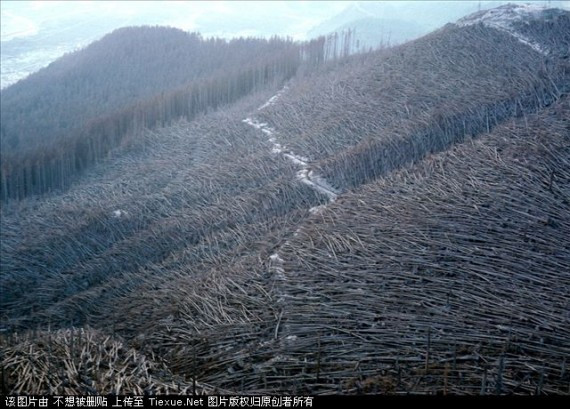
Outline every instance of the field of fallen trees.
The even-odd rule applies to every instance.
[[[294,169],[284,161],[280,164],[270,155],[269,144],[246,125],[234,118],[245,115],[242,108],[206,116],[190,124],[183,122],[157,133],[149,132],[147,142],[136,155],[127,155],[110,164],[113,168],[103,165],[92,175],[93,183],[88,180],[64,194],[43,200],[38,204],[32,200],[6,207],[2,225],[2,284],[5,289],[1,305],[11,319],[4,323],[17,328],[51,320],[62,326],[88,324],[98,316],[94,310],[117,294],[134,292],[131,283],[142,284],[145,273],[153,277],[155,268],[172,272],[180,265],[200,275],[205,265],[218,263],[223,254],[234,251],[244,238],[272,228],[271,223],[285,224],[288,217],[297,218],[323,199],[309,189],[295,182]]]
[[[239,226],[229,224],[225,230],[206,235],[198,245],[183,244],[160,261],[106,275],[86,289],[53,304],[41,294],[62,291],[55,278],[21,290],[37,298],[42,311],[30,315],[52,329],[2,337],[4,347],[3,364],[14,390],[69,392],[114,391],[206,391],[342,393],[567,393],[569,376],[565,357],[569,355],[568,311],[570,251],[568,215],[570,211],[570,185],[567,117],[570,109],[567,97],[544,112],[498,126],[491,134],[430,157],[415,166],[379,180],[341,198],[320,213],[309,217],[302,209]],[[190,222],[163,203],[163,222],[172,228]],[[279,247],[284,269],[281,279],[273,275],[269,253]],[[232,223],[229,214],[252,217],[237,210],[249,200],[226,201],[226,223]],[[53,330],[54,328],[89,325],[102,329]],[[120,209],[127,216],[137,208],[126,202]],[[61,272],[58,279],[76,283],[78,278]],[[170,129],[173,136],[189,125],[182,124]],[[9,304],[3,311],[19,311],[20,304]],[[30,321],[14,319],[11,325],[32,325]],[[107,341],[91,341],[101,330]],[[159,229],[155,241],[170,237]],[[101,211],[112,219],[114,206]],[[87,269],[97,258],[83,260]],[[98,378],[102,368],[106,368],[107,378]],[[73,322],[73,313],[81,315],[83,320]],[[163,361],[168,370],[154,370]],[[139,369],[122,370],[123,365],[132,365]],[[141,180],[132,185],[145,189]],[[150,243],[139,251],[150,251]]]
[[[252,274],[239,265],[226,268],[219,280],[237,273],[231,286],[241,299],[232,310],[227,303],[195,293],[184,300],[197,308],[187,308],[154,337],[154,345],[167,344],[172,367],[182,373],[195,372],[200,380],[228,389],[248,392],[367,393],[548,394],[567,394],[570,379],[567,358],[570,353],[568,302],[570,294],[570,199],[570,158],[568,125],[569,103],[567,98],[541,113],[503,125],[481,139],[459,145],[447,152],[430,156],[416,166],[381,179],[345,196],[311,219],[281,247],[280,257],[284,258],[282,279],[274,279],[272,298],[276,308],[272,321],[269,314],[252,319],[238,310],[260,304],[264,292],[255,288],[262,280],[262,269]],[[189,330],[204,313],[209,317],[227,316],[217,325],[204,325],[196,334]],[[226,285],[214,292],[227,295]]]
[[[336,69],[295,80],[297,84],[284,94],[281,102],[264,111],[263,120],[279,130],[283,141],[296,152],[304,152],[309,159],[319,162],[315,169],[339,189],[349,189],[421,159],[431,153],[443,151],[454,144],[489,131],[504,120],[534,112],[550,104],[570,89],[570,62],[554,51],[547,57],[525,45],[509,34],[482,26],[457,27],[450,25],[422,38],[400,46],[370,54],[353,56],[353,61],[339,62]],[[568,22],[564,21],[550,35],[564,43]],[[534,30],[545,29],[541,25]]]
[[[276,90],[259,91],[224,109],[142,132],[128,147],[91,168],[66,191],[6,203],[1,210],[0,282],[1,294],[0,356],[5,392],[68,394],[220,392],[224,393],[569,394],[570,318],[570,107],[568,96],[568,63],[557,54],[550,61],[507,36],[477,26],[465,28],[448,27],[407,45],[323,65],[320,78],[297,77],[273,105],[257,110]],[[309,157],[309,166],[344,190],[334,202],[298,180],[298,167],[282,155],[271,152],[275,145],[263,132],[242,121],[252,116],[274,128],[273,136],[287,150]]]

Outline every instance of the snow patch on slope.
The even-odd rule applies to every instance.
[[[123,210],[117,209],[119,210],[114,210],[111,215],[111,217],[115,218],[119,218],[127,215],[127,213]]]
[[[269,106],[274,105],[277,100],[279,99],[282,94],[288,90],[288,86],[284,86],[284,88],[280,90],[277,94],[273,96],[266,102],[257,109],[260,110],[261,110]]]
[[[276,137],[277,133],[274,128],[269,127],[267,123],[262,123],[251,117],[247,117],[241,121],[259,130],[268,137],[268,141],[272,144],[271,153],[280,155],[289,160],[294,164],[299,167],[296,176],[299,181],[307,185],[328,197],[330,203],[336,199],[338,192],[323,178],[310,169],[309,160],[307,157],[296,154],[279,143]],[[269,256],[268,270],[275,279],[277,283],[282,283],[287,281],[284,266],[284,260],[280,257],[279,252],[276,252]],[[277,302],[281,310],[279,316],[274,336],[277,340],[279,334],[289,332],[286,324],[280,326],[285,309],[285,304],[287,296],[284,291],[282,285],[276,285]],[[274,104],[285,91],[289,88],[286,86],[257,109],[261,110]],[[310,208],[309,212],[315,215],[323,212],[326,208],[326,204]],[[290,335],[284,338],[285,341],[290,343],[296,341],[296,336]],[[300,228],[294,234],[294,236],[298,235]],[[286,240],[285,245],[290,244]]]
[[[319,214],[327,207],[324,205],[318,205],[320,206],[316,206],[309,209],[309,212],[312,214]],[[298,235],[298,233],[297,231],[294,235],[294,236]]]
[[[283,263],[283,259],[277,254],[279,253],[274,253],[269,257],[271,261],[276,262]]]
[[[522,43],[532,48],[536,51],[544,55],[548,53],[544,47],[518,32],[513,23],[527,20],[539,17],[540,15],[547,7],[542,5],[532,4],[508,4],[496,8],[480,11],[465,17],[458,20],[456,24],[461,27],[482,23],[482,24],[508,33],[513,36]]]
[[[297,179],[317,191],[327,196],[331,202],[336,199],[338,192],[323,178],[310,169],[308,158],[297,154],[290,150],[286,150],[286,147],[277,142],[275,129],[268,126],[268,124],[260,122],[248,116],[242,121],[267,135],[269,141],[272,145],[271,152],[274,154],[279,154],[288,159],[301,169],[297,173]],[[289,87],[286,86],[257,109],[261,110],[274,104]]]

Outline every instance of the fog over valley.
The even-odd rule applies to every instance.
[[[207,37],[213,36],[228,38],[243,36],[268,37],[275,35],[291,37],[296,40],[303,40],[351,28],[355,30],[362,47],[374,48],[381,44],[396,44],[419,36],[471,12],[507,3],[507,1],[309,1],[130,1],[20,1],[2,0],[1,5],[1,39],[2,43],[0,84],[3,88],[47,65],[63,54],[79,49],[119,27],[139,25],[165,25],[179,28],[186,31],[196,31]],[[551,6],[570,8],[570,1],[550,1]]]

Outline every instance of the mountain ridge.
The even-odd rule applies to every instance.
[[[483,24],[449,25],[401,46],[326,62],[265,87],[255,88],[233,103],[136,131],[132,147],[87,169],[81,179],[63,191],[2,207],[0,266],[1,305],[4,315],[0,336],[8,389],[42,393],[111,393],[150,392],[189,393],[192,385],[204,393],[297,394],[566,394],[570,374],[561,362],[570,352],[567,300],[570,283],[570,149],[568,129],[570,69],[563,50],[570,23],[566,12],[542,16],[516,28],[528,39],[546,45],[547,56],[507,32]],[[318,186],[334,185],[334,197]],[[93,350],[96,342],[115,347]],[[30,364],[33,377],[20,376]]]
[[[180,117],[191,118],[203,111],[232,102],[255,89],[283,81],[293,75],[301,62],[301,47],[310,65],[312,60],[318,61],[323,42],[316,42],[304,45],[276,38],[265,40],[254,39],[204,40],[198,35],[185,33],[177,29],[153,27],[143,27],[120,30],[79,52],[66,56],[30,77],[1,91],[3,106],[0,133],[2,164],[0,179],[2,202],[66,187],[73,181],[74,176],[104,157],[113,149],[129,144],[129,138],[142,128],[162,125]],[[173,47],[164,47],[164,38],[168,38]],[[148,50],[133,45],[143,43]],[[123,54],[132,56],[126,59],[117,57]],[[172,56],[171,60],[159,58],[166,55]],[[146,64],[149,58],[154,64]]]

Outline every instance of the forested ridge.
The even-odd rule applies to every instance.
[[[567,395],[570,382],[570,121],[569,12],[509,5],[475,14],[402,46],[350,56],[350,35],[333,45],[324,38],[302,45],[274,38],[280,53],[246,65],[227,68],[227,75],[207,75],[112,113],[116,120],[104,119],[117,139],[103,140],[94,123],[92,142],[121,148],[103,153],[63,190],[40,196],[21,195],[2,206],[0,261],[0,360],[8,393],[93,394],[97,393],[358,394]],[[247,82],[251,68],[261,79]]]
[[[178,29],[163,27],[130,27],[117,30],[82,50],[67,55],[53,62],[50,66],[2,91],[5,119],[2,130],[13,146],[22,143],[22,149],[30,142],[45,142],[62,133],[79,127],[89,119],[113,112],[119,108],[191,83],[196,79],[214,77],[225,71],[228,75],[236,66],[249,68],[269,56],[275,57],[293,44],[284,40],[238,39],[231,41],[219,39],[202,39],[198,33],[188,33]]]
[[[269,40],[248,38],[230,40],[202,39],[200,35],[166,27],[131,27],[117,30],[82,50],[66,55],[38,72],[2,91],[2,123],[0,128],[2,155],[0,199],[6,201],[67,187],[77,174],[103,158],[116,147],[128,144],[129,138],[144,129],[167,124],[178,118],[193,119],[195,115],[235,101],[249,93],[267,86],[275,86],[292,77],[303,62],[308,67],[324,62],[326,50],[324,38],[303,44],[275,37]]]

